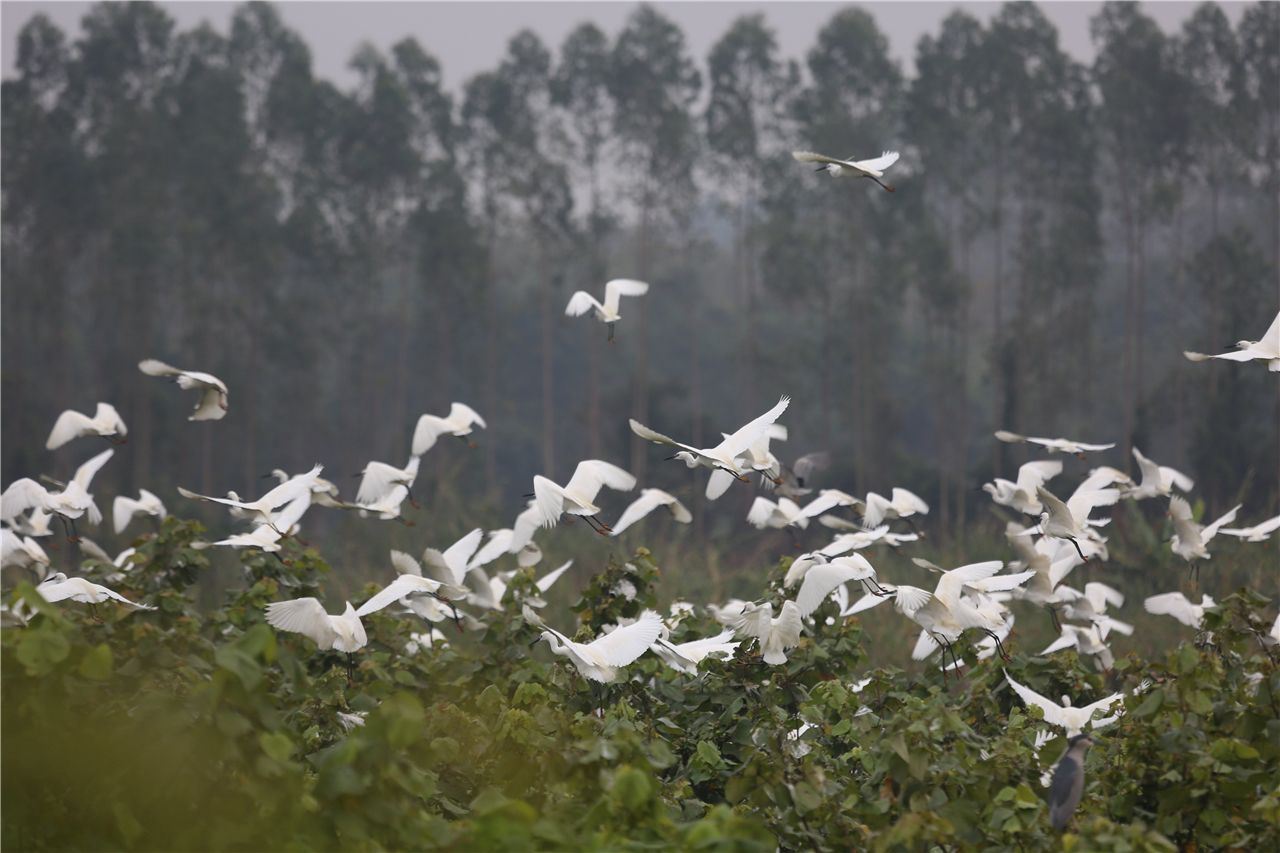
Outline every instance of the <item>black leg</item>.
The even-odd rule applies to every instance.
[[[1073,537],[1067,537],[1068,541],[1072,542],[1072,543],[1083,562],[1088,562],[1088,558],[1084,555],[1082,550],[1079,545],[1078,541]]]

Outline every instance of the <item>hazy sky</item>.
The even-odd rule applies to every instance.
[[[356,46],[365,40],[384,50],[404,35],[412,35],[441,60],[447,87],[454,89],[473,74],[492,67],[511,36],[522,28],[531,28],[554,48],[576,24],[589,19],[614,35],[636,4],[632,2],[405,2],[277,2],[285,22],[301,34],[312,49],[316,73],[345,86],[354,79],[346,65]],[[695,55],[702,59],[733,18],[745,13],[763,11],[776,29],[783,55],[802,59],[822,24],[844,3],[792,2],[660,2],[653,4],[683,27]],[[999,7],[999,3],[920,2],[916,3],[863,3],[889,37],[893,53],[909,68],[916,41],[923,33],[934,32],[949,10],[961,5],[985,21]],[[79,21],[92,4],[87,2],[4,2],[0,7],[4,75],[12,74],[14,46],[19,28],[39,10],[68,32],[78,33]],[[1058,29],[1065,49],[1082,60],[1093,57],[1087,22],[1102,4],[1095,2],[1050,2],[1041,5]],[[235,4],[218,2],[161,3],[185,30],[205,19],[225,33]],[[1194,2],[1145,3],[1146,10],[1167,30],[1176,29],[1195,7]],[[1236,23],[1246,3],[1221,3],[1231,20]]]

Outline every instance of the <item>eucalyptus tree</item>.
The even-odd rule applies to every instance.
[[[1264,192],[1259,195],[1267,200],[1269,222],[1267,240],[1270,244],[1273,273],[1277,291],[1280,291],[1280,5],[1272,3],[1256,3],[1246,7],[1239,23],[1237,33],[1240,54],[1239,79],[1234,91],[1243,121],[1242,131],[1250,170],[1263,176],[1260,181]]]
[[[1106,167],[1104,185],[1116,199],[1125,245],[1125,295],[1123,312],[1125,335],[1122,363],[1121,411],[1126,461],[1137,425],[1134,419],[1146,393],[1144,359],[1146,312],[1147,240],[1151,223],[1166,214],[1170,205],[1171,173],[1185,162],[1188,96],[1185,78],[1179,73],[1170,41],[1154,21],[1132,2],[1108,2],[1091,21],[1091,32],[1097,51],[1092,74],[1099,97],[1098,112],[1100,141]]]
[[[653,256],[662,226],[670,224],[687,227],[694,199],[693,170],[699,142],[692,109],[703,83],[679,27],[651,6],[641,5],[628,18],[613,47],[608,87],[615,104],[613,131],[623,151],[618,163],[638,218],[634,276],[646,281],[653,280]],[[628,338],[635,340],[636,363],[633,375],[631,413],[642,422],[648,419],[649,377],[648,299],[639,305],[637,331]],[[647,455],[640,440],[632,438],[630,470],[643,480],[647,467]]]

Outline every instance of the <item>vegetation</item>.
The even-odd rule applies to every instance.
[[[1038,711],[1028,711],[1007,688],[999,660],[982,662],[962,676],[879,667],[856,619],[827,625],[830,603],[785,666],[767,667],[748,643],[729,661],[705,661],[696,676],[682,675],[646,654],[614,685],[592,685],[540,646],[512,598],[477,631],[446,630],[447,642],[407,652],[413,622],[387,612],[366,620],[370,640],[350,681],[342,655],[320,652],[298,635],[277,634],[263,622],[263,605],[280,597],[320,593],[330,569],[314,551],[289,545],[289,567],[266,554],[245,557],[242,584],[208,615],[193,606],[191,582],[206,567],[202,552],[189,547],[200,525],[169,518],[120,588],[159,607],[154,613],[46,604],[24,583],[15,594],[37,611],[26,627],[5,629],[3,642],[4,846],[13,849],[611,849],[673,846],[685,849],[1043,849],[1055,846],[1039,777],[1063,751],[1060,735],[1035,751]],[[1087,789],[1065,849],[1270,849],[1280,840],[1280,668],[1259,640],[1274,605],[1243,591],[1220,602],[1198,644],[1183,642],[1146,661],[1129,655],[1106,678],[1068,653],[1041,659],[1018,648],[1005,670],[1047,695],[1090,701],[1117,688],[1131,691],[1121,722],[1102,731],[1086,765]],[[573,607],[586,633],[652,605],[662,572],[643,548],[627,564],[612,563],[593,579]],[[719,627],[704,615],[684,617],[674,636],[704,636]],[[636,587],[635,598],[610,593],[624,577]],[[515,581],[516,593],[534,588],[527,573]],[[342,714],[368,715],[350,729]],[[770,578],[776,593],[785,560]]]

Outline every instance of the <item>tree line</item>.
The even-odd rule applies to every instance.
[[[1180,354],[1262,334],[1280,300],[1280,4],[1250,4],[1234,27],[1216,3],[1199,5],[1178,32],[1165,33],[1136,3],[1106,2],[1090,23],[1097,58],[1086,66],[1063,51],[1054,27],[1035,3],[1006,3],[986,23],[959,9],[915,46],[915,74],[906,74],[871,13],[854,6],[835,11],[801,61],[783,57],[766,15],[736,18],[705,57],[693,56],[679,27],[652,6],[638,5],[615,37],[586,21],[555,47],[528,30],[514,35],[496,66],[447,91],[439,64],[410,33],[385,53],[365,44],[350,60],[358,82],[346,90],[314,75],[308,46],[267,2],[239,6],[225,35],[205,24],[182,32],[161,6],[142,2],[96,4],[71,35],[37,14],[20,31],[15,76],[3,82],[3,469],[7,480],[42,471],[66,475],[79,460],[49,456],[40,444],[59,410],[111,400],[131,426],[129,451],[103,473],[104,490],[182,483],[202,492],[245,488],[272,466],[301,471],[318,459],[343,476],[375,458],[403,464],[414,419],[465,400],[490,422],[474,450],[443,446],[427,458],[419,490],[428,517],[510,523],[534,473],[564,476],[581,457],[619,461],[646,483],[686,490],[700,543],[740,526],[746,490],[705,511],[697,481],[629,435],[628,416],[704,445],[788,392],[786,459],[820,448],[834,452],[826,483],[859,492],[905,485],[930,500],[940,532],[956,536],[987,509],[975,486],[1026,458],[989,437],[994,428],[1120,443],[1113,464],[1125,466],[1130,446],[1189,469],[1209,505],[1242,499],[1259,512],[1276,505],[1280,404],[1274,376],[1252,365],[1188,364]],[[186,424],[183,397],[136,373],[145,356],[215,373],[231,386],[230,414],[223,422]],[[626,275],[653,283],[608,344],[598,324],[563,317],[568,294]],[[789,158],[792,148],[865,156],[900,148],[896,194],[815,174]]]

